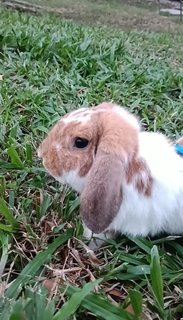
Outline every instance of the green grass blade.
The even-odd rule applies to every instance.
[[[131,304],[133,308],[135,315],[137,318],[138,319],[142,318],[141,317],[142,311],[142,294],[138,291],[134,289],[135,290],[129,290],[129,293]]]
[[[26,156],[27,162],[28,160],[31,165],[33,161],[33,152],[31,144],[26,144]]]
[[[65,233],[56,238],[53,243],[50,244],[46,250],[39,252],[35,258],[31,261],[29,262],[16,279],[17,280],[13,281],[7,290],[5,294],[6,297],[10,299],[17,298],[18,295],[23,286],[29,282],[36,274],[40,268],[42,266],[48,261],[50,260],[51,256],[58,247],[60,246],[70,238],[71,238],[73,234],[73,230],[72,229],[68,229]]]
[[[124,262],[127,262],[133,265],[137,265],[142,266],[140,265],[145,264],[145,259],[142,260],[142,258],[135,256],[131,254],[125,253],[127,252],[122,252],[119,250],[118,249],[115,253],[115,256],[120,260]]]
[[[0,262],[0,280],[3,274],[4,268],[5,268],[8,257],[9,241],[9,237],[6,233],[5,235],[1,230],[0,233],[0,239],[2,250],[2,252]]]
[[[44,294],[44,291],[39,289],[37,293],[33,292],[32,297],[30,295],[30,299],[33,301],[34,305],[35,314],[35,318],[39,320],[39,319],[50,320],[52,319],[55,311],[55,303],[54,299],[50,300],[47,299],[46,289]],[[31,316],[32,310],[32,306],[29,306],[29,313]]]
[[[11,225],[16,227],[18,226],[18,222],[17,221],[14,217],[12,211],[9,207],[5,200],[2,198],[0,198],[0,212]]]
[[[52,200],[51,198],[52,197],[46,194],[43,195],[43,200],[40,206],[39,212],[39,216],[40,218],[45,215],[50,205]]]
[[[48,301],[46,306],[44,310],[44,320],[51,320],[55,310],[55,305],[54,300],[49,300],[51,301]],[[42,320],[40,319],[42,319],[42,315],[40,311],[39,311],[39,315],[40,315],[38,319]],[[38,310],[40,310],[39,304],[37,302],[37,306]]]
[[[179,243],[173,242],[174,243],[170,243],[170,244],[177,252],[182,258],[183,256],[183,248]]]
[[[5,196],[6,186],[6,180],[4,176],[0,176],[0,197],[4,197]]]
[[[75,211],[79,208],[80,202],[80,198],[78,197],[73,201],[72,202],[70,205],[70,209],[69,207],[68,214],[69,216]]]
[[[80,45],[81,52],[82,51],[83,51],[87,50],[91,42],[91,38],[86,35],[83,41]]]
[[[20,302],[19,312],[20,310],[24,316],[23,317],[23,318],[19,317],[18,320],[22,319],[23,320],[52,320],[53,316],[55,312],[55,300],[54,298],[50,299],[48,299],[48,290],[40,285],[36,285],[33,290],[31,286],[26,287],[24,291],[23,298],[17,300]],[[16,315],[17,309],[16,303],[11,309],[12,309],[12,312],[11,316],[12,316]]]
[[[77,292],[75,292],[67,302],[62,306],[61,310],[57,312],[57,313],[53,318],[53,320],[62,320],[66,319],[72,315],[77,309],[80,305],[83,299],[93,290],[95,286],[101,283],[103,279],[98,279],[98,280],[85,284],[83,288]]]
[[[150,269],[149,265],[143,265],[139,266],[130,266],[127,268],[127,272],[131,274],[138,275],[145,275],[150,274]]]
[[[153,293],[158,304],[161,312],[164,310],[163,290],[163,281],[161,272],[161,268],[159,255],[157,246],[153,246],[153,247],[151,251],[151,259],[150,270],[151,282]]]
[[[11,313],[11,315],[9,319],[10,320],[23,320],[25,319],[24,315],[23,306],[21,302],[19,301],[17,301],[13,307],[13,309]]]
[[[123,310],[119,307],[115,306],[108,300],[102,296],[98,294],[90,293],[89,295],[82,300],[81,305],[88,310],[94,314],[98,317],[101,317],[102,319],[109,320],[136,320],[136,318],[131,314]],[[66,293],[70,296],[72,296],[75,292],[79,292],[81,290],[80,289],[73,287],[69,286]]]
[[[151,250],[151,247],[153,246],[151,246],[149,241],[147,239],[143,239],[135,238],[127,237],[132,241],[136,244],[136,245],[147,253],[150,254]]]
[[[13,146],[9,148],[8,148],[7,152],[11,159],[11,162],[12,164],[17,166],[17,168],[23,169],[24,167],[24,165],[19,156],[17,152]]]
[[[9,225],[5,225],[0,223],[0,230],[7,231],[8,232],[12,232],[13,231],[13,227]]]
[[[13,190],[12,189],[9,193],[9,205],[12,209],[14,207],[15,203],[15,194]]]

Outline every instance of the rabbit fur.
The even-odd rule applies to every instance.
[[[49,174],[62,183],[70,186],[76,191],[80,193],[80,213],[83,221],[84,235],[89,240],[92,236],[98,238],[98,242],[91,242],[91,249],[102,244],[106,237],[110,238],[117,233],[133,236],[153,236],[164,232],[175,235],[183,235],[183,159],[175,151],[174,144],[163,135],[159,133],[141,131],[138,119],[124,108],[112,103],[104,102],[97,106],[79,109],[65,115],[56,123],[38,148],[38,156],[42,158],[43,164]]]

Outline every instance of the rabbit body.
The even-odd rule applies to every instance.
[[[107,235],[113,232],[133,236],[140,236],[155,235],[163,232],[176,235],[183,234],[183,159],[176,153],[174,145],[162,134],[151,132],[141,132],[138,120],[126,110],[114,104],[103,103],[97,107],[82,109],[72,112],[61,119],[50,131],[38,150],[38,154],[43,160],[43,164],[50,174],[62,183],[70,185],[73,189],[80,193],[80,210],[84,228],[84,234],[88,239],[93,234],[103,241]]]

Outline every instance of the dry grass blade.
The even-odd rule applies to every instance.
[[[23,269],[19,275],[12,283],[7,290],[5,294],[6,297],[10,299],[16,298],[25,284],[29,282],[32,278],[33,279],[41,267],[43,267],[46,262],[50,259],[55,250],[65,242],[71,237],[73,233],[73,229],[68,229],[65,233],[56,238],[53,243],[50,244],[46,250],[39,252],[35,258],[27,264],[27,266]]]

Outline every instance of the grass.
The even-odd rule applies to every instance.
[[[82,238],[82,227],[78,212],[78,196],[69,189],[60,185],[45,173],[36,155],[36,148],[52,124],[67,111],[80,106],[97,104],[104,100],[112,100],[124,105],[140,117],[145,130],[158,130],[175,139],[183,134],[182,118],[183,110],[183,60],[182,35],[175,34],[132,31],[121,31],[103,27],[86,27],[51,16],[37,17],[10,11],[0,11],[0,179],[0,210],[1,214],[0,233],[1,252],[0,267],[0,319],[11,320],[105,319],[110,320],[127,319],[180,319],[183,307],[182,238],[163,235],[156,239],[144,238],[131,239],[123,235],[114,241],[110,241],[96,253],[89,252]]]

